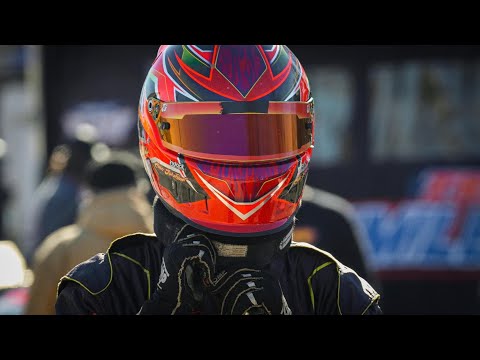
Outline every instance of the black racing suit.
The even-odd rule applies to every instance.
[[[157,235],[137,233],[115,240],[105,253],[98,254],[78,265],[62,278],[59,284],[56,305],[57,315],[70,314],[137,314],[145,301],[149,300],[155,290],[160,275],[162,258],[167,236],[191,233],[199,233],[197,229],[185,224],[172,226],[165,224],[163,219],[173,215],[165,213],[163,208],[159,217],[158,203],[155,207],[155,231]],[[369,284],[351,269],[343,265],[330,254],[306,243],[296,243],[291,241],[292,233],[291,228],[272,236],[277,240],[251,243],[245,253],[257,254],[254,263],[266,268],[279,279],[284,295],[293,314],[382,314],[378,303],[380,296]],[[232,262],[230,244],[221,244],[217,262]],[[209,234],[209,238],[218,241],[218,236]],[[238,245],[233,245],[233,251],[238,250]]]

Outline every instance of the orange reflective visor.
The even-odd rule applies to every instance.
[[[170,150],[193,157],[210,160],[247,161],[261,161],[288,158],[302,153],[312,146],[313,134],[313,101],[305,102],[212,102],[164,103],[159,101],[151,106],[159,110],[154,115],[155,122],[160,132],[163,145]]]

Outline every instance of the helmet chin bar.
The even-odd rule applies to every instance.
[[[158,238],[167,245],[180,238],[195,234],[202,234],[207,236],[212,242],[217,250],[219,268],[235,265],[245,264],[251,264],[261,268],[271,263],[275,257],[285,252],[291,244],[294,225],[294,221],[287,222],[287,224],[275,232],[270,234],[251,237],[241,237],[222,234],[211,233],[212,230],[200,229],[191,222],[188,223],[179,217],[174,215],[171,208],[167,205],[157,196],[154,202],[154,230]]]

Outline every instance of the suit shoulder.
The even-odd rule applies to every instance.
[[[61,278],[57,290],[57,294],[69,283],[73,282],[78,284],[92,295],[96,295],[104,291],[109,285],[112,279],[112,267],[111,260],[108,254],[100,253],[93,256],[89,259],[77,265]]]
[[[372,286],[352,269],[338,261],[332,254],[307,243],[297,243],[293,242],[291,248],[291,252],[296,263],[301,264],[307,274],[312,290],[322,288],[328,284],[336,284],[331,289],[335,289],[338,314],[354,314],[377,313],[381,311],[378,307],[378,303],[380,296]]]
[[[339,262],[338,267],[339,278],[338,283],[339,288],[338,292],[339,296],[338,300],[338,304],[341,314],[361,314],[361,315],[369,313],[375,314],[382,313],[378,304],[380,299],[380,295],[369,283],[350,268],[340,263]]]
[[[159,241],[154,234],[140,233],[134,233],[119,238],[113,241],[108,248],[107,252],[134,252],[137,250],[142,249],[147,246],[153,245]]]
[[[57,291],[58,294],[64,288],[66,284],[72,282],[76,283],[93,295],[98,295],[107,289],[112,281],[114,269],[114,264],[111,257],[112,254],[121,254],[128,259],[137,258],[141,258],[141,254],[145,253],[145,247],[152,243],[156,238],[154,235],[142,233],[135,233],[117,239],[113,241],[105,253],[98,253],[87,260],[77,265],[64,276],[60,280]]]
[[[327,262],[338,263],[338,260],[330,253],[315,246],[305,242],[298,242],[292,241],[289,252],[295,256],[306,257],[319,262]]]

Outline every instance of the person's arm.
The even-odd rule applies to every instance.
[[[357,315],[381,315],[382,311],[379,305],[380,296],[372,286],[365,280],[359,276],[351,269],[338,262],[326,262],[323,267],[317,267],[309,278],[309,283],[312,300],[312,305],[316,314]]]
[[[314,246],[304,243],[293,243],[289,250],[289,262],[294,265],[293,270],[297,276],[298,290],[302,297],[306,297],[306,313],[318,315],[348,315],[381,314],[379,305],[380,296],[375,289],[352,269],[344,265],[331,254]]]
[[[108,307],[111,302],[111,298],[116,296],[112,291],[116,287],[111,287],[113,276],[113,270],[115,266],[112,262],[108,253],[99,253],[76,266],[60,279],[57,289],[57,294],[55,306],[55,311],[57,315],[81,315],[104,314],[111,314],[114,310]],[[118,299],[118,305],[126,301],[123,299]]]
[[[56,315],[92,315],[103,314],[104,310],[95,296],[90,293],[83,287],[79,284],[72,281],[67,281],[59,292],[56,300],[55,307]]]

